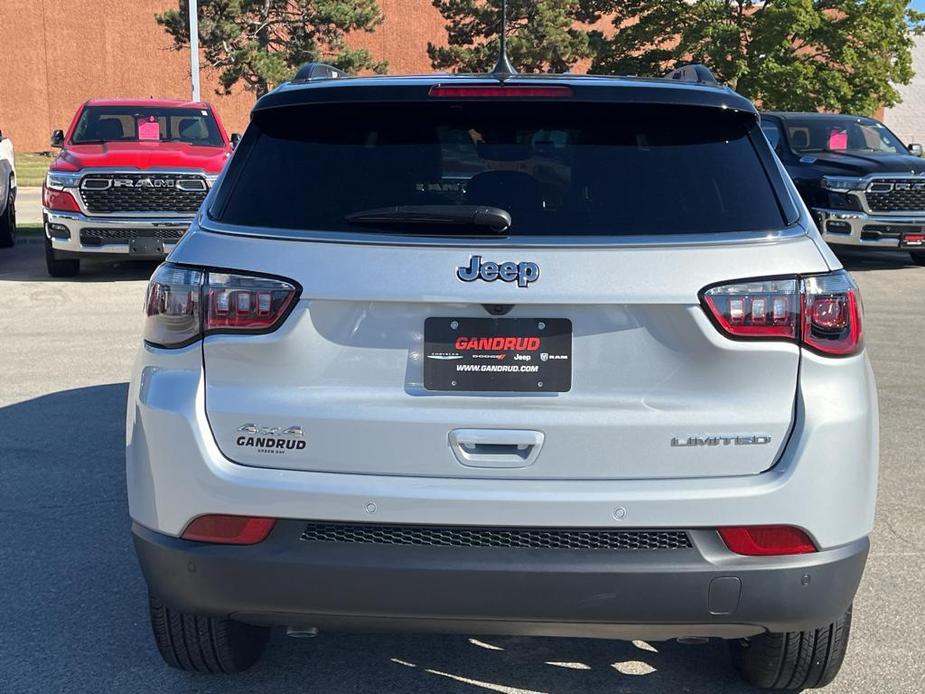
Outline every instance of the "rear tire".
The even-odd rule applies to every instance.
[[[0,248],[5,248],[15,246],[16,230],[15,195],[12,188],[12,177],[10,180],[10,195],[5,209],[0,214]]]
[[[914,263],[921,266],[925,266],[925,251],[915,251],[909,253]]]
[[[162,658],[171,667],[186,671],[215,674],[236,673],[250,668],[260,657],[265,649],[269,636],[270,628],[249,625],[219,617],[205,617],[183,613],[167,607],[155,596],[149,595],[150,619],[156,644]]]
[[[768,633],[729,643],[734,664],[746,681],[758,688],[782,691],[798,691],[826,686],[835,678],[843,662],[850,632],[852,610],[850,606],[846,613],[833,623],[818,629],[798,632]]]
[[[80,259],[60,259],[56,257],[50,240],[46,235],[45,244],[45,254],[46,268],[49,275],[56,278],[73,277],[79,273],[80,263]]]

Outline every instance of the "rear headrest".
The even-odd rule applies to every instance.
[[[469,201],[479,204],[497,205],[504,207],[504,202],[514,200],[542,206],[542,193],[538,182],[531,176],[523,172],[503,171],[488,171],[476,175],[466,184],[466,194]]]
[[[534,227],[540,222],[540,216],[545,208],[545,202],[541,186],[535,178],[523,172],[503,171],[488,171],[476,175],[466,183],[466,202],[470,204],[483,205],[501,208],[509,212],[512,217],[513,224],[523,231]]]

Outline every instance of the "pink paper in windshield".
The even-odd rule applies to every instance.
[[[137,124],[138,138],[140,140],[160,140],[160,123],[151,116],[147,120],[139,119]]]
[[[828,149],[833,151],[846,150],[848,147],[848,135],[846,130],[832,130],[830,133],[828,145]]]

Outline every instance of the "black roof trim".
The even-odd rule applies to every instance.
[[[761,111],[761,115],[775,116],[784,119],[792,118],[809,119],[817,118],[821,120],[827,118],[832,119],[869,120],[879,122],[875,117],[853,114],[826,112],[798,112],[776,111]]]
[[[504,81],[505,86],[535,85],[539,82],[568,85],[574,94],[568,100],[580,102],[644,103],[711,107],[745,112],[757,116],[757,111],[750,101],[726,87],[669,79],[579,75],[536,75],[518,74]],[[287,106],[309,104],[330,103],[433,102],[435,98],[428,94],[434,85],[497,85],[498,81],[490,75],[427,75],[423,76],[391,76],[347,77],[286,83],[261,98],[253,108],[254,113]]]

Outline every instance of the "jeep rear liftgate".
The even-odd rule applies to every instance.
[[[256,111],[252,127],[260,132],[241,145],[204,225],[233,234],[192,234],[183,255],[204,266],[231,267],[244,256],[253,277],[209,273],[208,308],[217,324],[204,341],[207,415],[220,449],[229,459],[249,466],[389,475],[582,479],[726,476],[759,473],[773,465],[790,434],[801,350],[780,337],[798,314],[798,296],[777,296],[775,286],[753,288],[746,321],[768,321],[772,340],[738,341],[723,335],[700,304],[701,289],[742,279],[759,243],[766,276],[827,271],[816,247],[797,227],[772,239],[732,240],[788,226],[788,209],[779,204],[753,137],[762,137],[752,115],[700,108],[664,107],[560,102],[487,104],[437,99],[423,104],[380,104],[374,116],[361,109],[322,105]],[[300,187],[310,180],[316,204],[308,203]],[[626,235],[637,237],[632,245],[613,242]]]
[[[483,250],[483,257],[528,257],[540,266],[543,278],[526,289],[500,282],[463,284],[455,277],[456,268],[467,263],[470,253],[463,249],[361,246],[265,240],[266,253],[255,263],[270,274],[291,278],[301,285],[301,298],[278,330],[258,335],[214,334],[204,340],[207,415],[224,455],[245,465],[322,471],[431,476],[490,476],[524,478],[639,478],[753,474],[772,466],[791,430],[800,355],[797,345],[777,341],[737,342],[721,335],[697,301],[697,291],[718,276],[732,276],[751,249],[738,247],[700,251],[688,248],[583,250],[564,253],[548,250]],[[818,251],[806,238],[765,246],[768,269],[786,266],[818,271]],[[455,387],[450,383],[456,364],[516,365],[518,373],[505,377],[461,371]],[[190,254],[221,260],[225,252],[211,244],[212,234],[197,234],[186,247]],[[385,269],[400,263],[425,269],[413,284],[394,280]],[[339,268],[349,255],[370,269],[343,286]],[[462,334],[451,344],[449,334],[500,325],[500,334]],[[230,256],[246,241],[224,236],[222,243]],[[558,333],[549,344],[540,336],[539,323]],[[435,324],[441,334],[428,346],[428,326]],[[493,318],[490,308],[501,305],[509,312]],[[501,384],[497,391],[483,392],[492,381]],[[520,366],[539,367],[543,372],[520,371]],[[531,336],[521,326],[537,327]],[[664,279],[653,281],[656,267]]]

